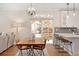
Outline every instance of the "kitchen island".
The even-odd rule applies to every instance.
[[[72,42],[72,50],[73,54],[71,55],[75,56],[79,56],[79,35],[74,33],[54,33],[56,34],[63,37],[63,38],[67,38],[66,39]],[[70,51],[68,51],[65,49],[68,53]],[[66,48],[71,49],[69,47]]]

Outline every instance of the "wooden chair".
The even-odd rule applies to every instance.
[[[30,50],[30,46],[17,46],[20,51],[22,57],[23,55],[22,50],[26,50],[26,53],[29,48]],[[16,42],[16,43],[20,41],[19,38]]]
[[[43,50],[45,49],[46,43],[46,40],[44,40],[44,42],[45,44],[41,45],[34,45],[33,48],[34,49],[39,53],[37,54],[40,54],[41,57],[43,53],[44,57],[45,55]],[[42,52],[40,53],[39,52],[40,50]]]
[[[19,51],[20,49],[21,56],[23,56],[23,52],[21,51],[26,50],[26,53],[27,53],[29,56],[29,53],[28,53],[27,52],[29,52],[30,47],[31,46],[18,46]]]

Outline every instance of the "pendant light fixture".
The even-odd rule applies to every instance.
[[[75,7],[75,3],[73,3],[73,16],[77,15],[76,14],[75,11],[76,11]]]
[[[67,20],[69,17],[69,3],[67,3]]]
[[[36,14],[36,10],[37,9],[33,8],[32,3],[31,3],[29,8],[27,10],[27,14],[31,16],[34,16]]]

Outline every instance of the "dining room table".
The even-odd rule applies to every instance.
[[[21,39],[23,40],[18,40],[20,41],[16,43],[16,45],[20,51],[20,47],[21,48],[24,46],[30,46],[30,50],[32,51],[32,55],[35,55],[33,51],[34,51],[33,48],[33,46],[38,46],[36,45],[41,46],[40,48],[46,45],[45,44],[45,43],[43,39]],[[22,51],[21,52],[22,54]]]

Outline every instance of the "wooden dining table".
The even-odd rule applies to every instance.
[[[16,45],[18,48],[19,49],[23,46],[34,46],[38,45],[43,46],[45,45],[45,42],[41,39],[22,39],[24,40],[20,40],[20,41],[16,43]],[[33,50],[33,48],[29,48],[32,50]]]
[[[41,39],[25,39],[21,40],[15,44],[18,46],[22,46],[29,45],[41,45],[45,44],[43,40]]]

